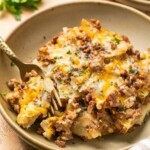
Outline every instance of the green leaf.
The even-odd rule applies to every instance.
[[[4,8],[4,1],[0,2],[0,10],[1,12]]]
[[[74,68],[72,66],[68,71],[69,75],[70,74],[74,71]]]
[[[17,21],[20,21],[21,19],[21,15],[19,14],[14,14],[15,17]]]
[[[138,74],[139,71],[137,67],[137,69],[131,69],[133,68],[129,69],[129,73],[131,74],[135,73],[133,74]]]
[[[114,41],[116,44],[120,44],[121,40],[120,40],[116,38],[115,37]]]
[[[65,54],[71,54],[71,51],[70,50],[66,52],[68,53]]]
[[[0,10],[1,12],[4,8],[4,7],[11,13],[15,16],[16,20],[21,20],[21,17],[22,11],[21,11],[23,7],[33,10],[37,9],[37,4],[41,2],[41,0],[2,0],[2,2],[0,2]]]
[[[5,97],[7,94],[6,92],[2,92],[1,94],[0,92],[0,95]]]

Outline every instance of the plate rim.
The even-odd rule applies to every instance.
[[[150,1],[142,0],[130,0],[130,1],[135,3],[147,5],[147,4],[150,5]]]

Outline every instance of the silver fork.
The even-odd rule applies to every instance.
[[[34,70],[41,76],[44,78],[45,77],[44,73],[40,67],[34,64],[24,63],[17,58],[15,54],[10,48],[4,41],[0,36],[0,50],[5,53],[14,64],[18,67],[20,71],[20,75],[22,80],[25,81],[25,75],[26,73],[31,71]],[[52,96],[51,100],[52,104],[51,103],[50,110],[53,115],[55,110],[58,110],[59,107],[62,107],[62,104],[57,91],[55,88],[55,86],[52,92]]]

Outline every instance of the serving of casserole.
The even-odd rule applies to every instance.
[[[39,49],[37,57],[32,61],[43,69],[46,76],[44,79],[37,74],[34,70],[26,74],[26,82],[24,82],[14,79],[9,80],[7,84],[11,91],[7,93],[6,98],[8,102],[14,109],[17,114],[17,124],[22,127],[28,129],[34,124],[38,124],[37,131],[39,133],[48,139],[54,139],[56,144],[61,147],[65,146],[66,142],[74,138],[74,134],[85,140],[95,139],[95,138],[114,133],[122,133],[124,134],[134,129],[136,125],[141,125],[150,110],[150,49],[143,52],[134,49],[128,37],[107,30],[103,28],[98,20],[91,19],[90,22],[82,18],[81,26],[70,28],[64,27],[60,33]],[[52,99],[54,95],[52,93],[54,87],[56,88],[63,105],[63,107],[51,114],[50,109],[52,105]]]

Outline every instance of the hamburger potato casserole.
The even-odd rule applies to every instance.
[[[107,30],[101,27],[100,21],[94,19],[89,21],[82,19],[81,26],[70,28],[64,27],[62,32],[60,33],[41,48],[39,49],[37,58],[32,61],[44,70],[46,76],[44,79],[40,76],[34,70],[26,74],[26,82],[15,80],[17,79],[12,79],[7,83],[9,88],[11,91],[7,93],[6,98],[17,114],[17,121],[18,125],[26,129],[30,128],[33,124],[37,124],[37,132],[41,134],[49,140],[54,139],[56,144],[61,147],[65,146],[67,141],[73,139],[73,135],[76,135],[85,140],[95,139],[95,138],[114,133],[126,133],[135,127],[135,125],[140,125],[143,123],[145,116],[150,112],[150,50],[142,52],[135,50],[127,37]],[[54,96],[52,92],[55,87],[62,102],[63,106],[56,111],[54,111],[54,116],[49,112],[52,105],[52,101]]]

